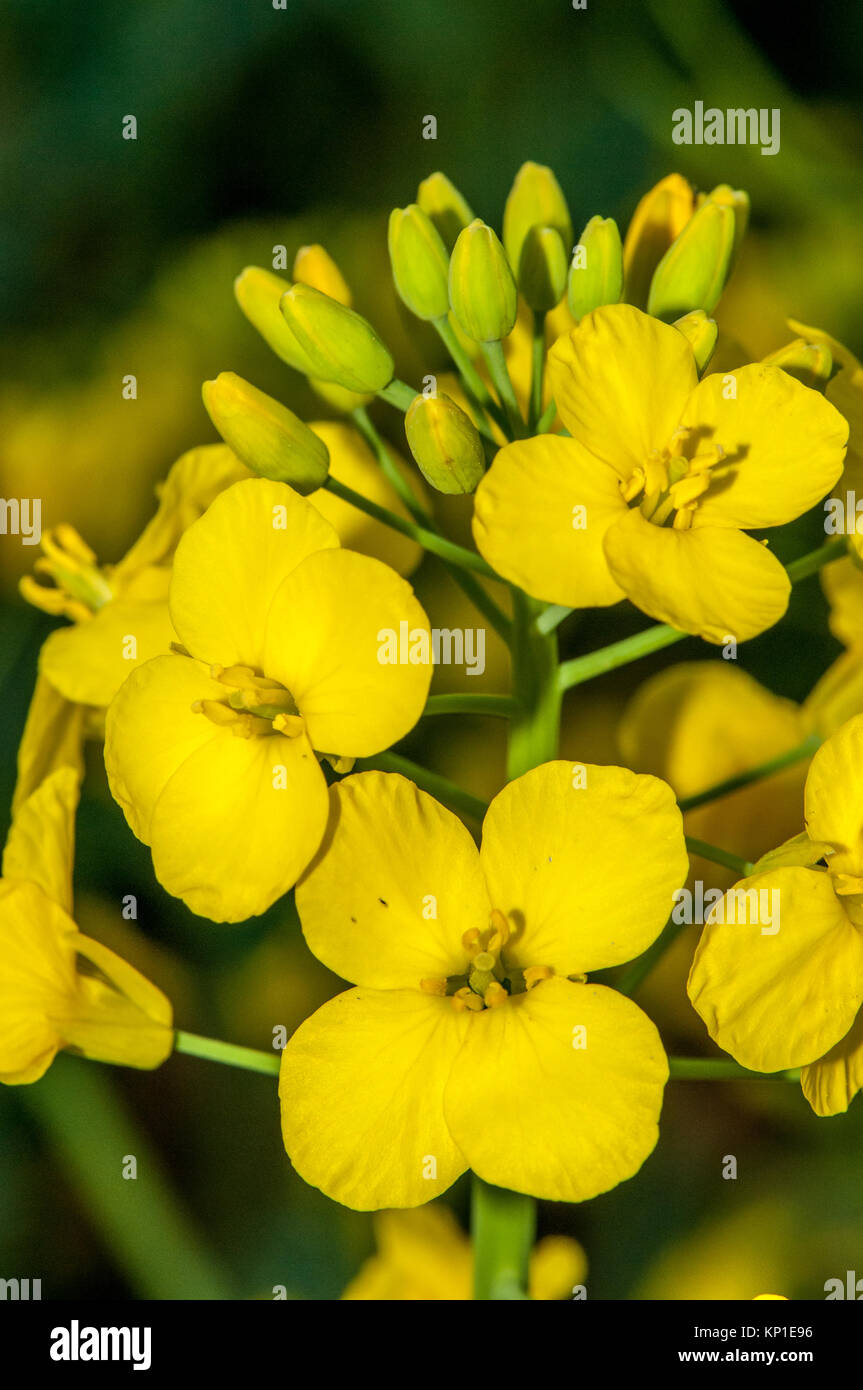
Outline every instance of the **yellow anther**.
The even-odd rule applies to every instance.
[[[280,713],[272,720],[272,728],[288,738],[295,738],[305,733],[305,723],[301,715],[295,715]]]
[[[484,1001],[487,1007],[492,1008],[498,1007],[508,1001],[509,996],[503,986],[498,981],[493,981],[487,988],[484,994]]]
[[[259,686],[241,688],[239,695],[243,705],[247,710],[252,711],[262,707],[281,709],[288,713],[296,713],[296,706],[292,695],[287,689],[277,686],[265,687]]]
[[[340,775],[344,775],[350,773],[354,766],[356,759],[352,757],[348,757],[331,754],[319,754],[318,756],[329,762],[335,772]]]
[[[452,1006],[457,1011],[481,1011],[484,1007],[483,1000],[468,987],[466,986],[458,990],[452,997]]]
[[[478,951],[482,949],[481,936],[479,929],[474,927],[465,932],[462,937],[462,945],[471,957]]]
[[[488,942],[488,950],[497,955],[506,946],[511,934],[509,924],[504,914],[497,908],[490,910],[489,925],[492,933]]]
[[[241,688],[254,681],[256,675],[252,667],[241,665],[235,665],[228,667],[215,664],[210,667],[209,674],[212,679],[232,688]]]
[[[445,977],[427,977],[420,980],[420,987],[422,991],[428,994],[438,996],[446,996],[447,981]]]
[[[61,523],[54,530],[53,534],[68,556],[78,559],[85,565],[89,566],[95,564],[97,558],[95,552],[87,545],[74,527],[67,523]]]
[[[198,699],[191,706],[193,712],[203,714],[209,721],[218,726],[226,726],[235,724],[241,717],[237,712],[233,710],[225,703],[217,700],[207,699]]]
[[[680,509],[676,512],[672,523],[673,529],[684,530],[690,529],[692,525],[695,511],[695,506]]]
[[[645,475],[644,471],[641,467],[637,467],[629,478],[625,483],[622,479],[620,483],[620,488],[623,499],[627,503],[635,498],[643,490],[645,483]]]
[[[551,978],[554,974],[553,968],[546,966],[539,965],[529,967],[524,970],[524,978],[526,990],[530,990],[543,981]]]
[[[185,646],[172,640],[169,644],[169,649],[172,653],[189,658],[191,654]]]

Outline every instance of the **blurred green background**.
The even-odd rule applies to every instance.
[[[818,325],[863,353],[863,111],[863,7],[829,3],[806,10],[805,26],[750,5],[664,0],[571,7],[569,0],[290,1],[284,12],[264,0],[90,0],[73,11],[46,0],[7,0],[2,17],[0,155],[0,494],[43,498],[43,528],[70,520],[106,561],[117,560],[152,510],[152,487],[183,449],[215,438],[200,401],[201,380],[233,369],[313,418],[327,413],[258,340],[233,303],[232,278],[249,261],[270,265],[273,245],[322,241],[344,268],[358,307],[381,327],[407,381],[442,364],[437,347],[397,305],[386,270],[386,216],[436,167],[446,171],[485,219],[498,225],[512,176],[526,158],[554,166],[579,229],[596,212],[626,223],[643,191],[674,168],[707,189],[724,180],[752,195],[752,229],[718,319],[753,359],[787,341],[786,315]],[[62,1056],[42,1083],[0,1095],[0,1276],[42,1278],[44,1297],[270,1297],[275,1284],[297,1298],[336,1298],[372,1248],[371,1218],[337,1208],[294,1176],[282,1148],[272,1081],[178,1056],[153,1075],[124,1072]],[[660,1144],[638,1178],[583,1208],[541,1206],[540,1232],[575,1234],[588,1251],[590,1297],[823,1296],[824,1281],[860,1265],[863,1237],[860,1172],[863,1102],[844,1117],[817,1122],[794,1086],[675,1083],[668,1090]],[[276,1023],[291,1029],[340,986],[305,950],[290,899],[248,926],[219,928],[195,918],[154,883],[149,857],[110,798],[94,747],[78,823],[77,922],[138,965],[171,996],[182,1028],[266,1048]],[[0,818],[6,831],[17,747],[49,618],[26,609],[15,588],[37,553],[7,536],[0,539]],[[799,585],[787,620],[741,652],[740,664],[777,693],[801,700],[840,649],[828,633],[818,580]],[[627,696],[654,670],[706,652],[695,642],[572,693],[564,751],[589,762],[616,759],[615,722]],[[781,152],[765,158],[757,147],[672,146],[671,111],[695,103],[781,109]],[[457,738],[437,720],[406,747],[478,791],[493,791],[503,774],[499,730],[480,720]],[[564,628],[564,654],[590,650],[644,625],[624,606]],[[672,1051],[697,1052],[705,1040],[660,995],[652,1008]],[[824,539],[818,514],[784,530],[777,548],[788,559]],[[428,561],[414,582],[430,609],[446,612],[451,593]],[[123,922],[119,903],[130,892],[138,898],[138,922]],[[121,377],[138,376],[138,401],[121,400]],[[738,1181],[721,1180],[723,1155],[738,1156]],[[137,1183],[119,1176],[127,1153],[139,1156]],[[447,1198],[464,1219],[468,1192],[463,1182]],[[120,138],[124,115],[137,116],[138,140]],[[437,116],[437,141],[422,140],[424,115]],[[501,688],[505,675],[499,655],[485,689]],[[397,421],[375,410],[396,441]]]

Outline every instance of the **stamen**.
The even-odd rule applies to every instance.
[[[425,977],[420,982],[420,987],[422,991],[428,994],[436,996],[446,996],[447,981],[446,977]]]
[[[529,967],[523,971],[526,990],[530,991],[538,984],[554,976],[553,968],[546,966],[539,965]]]
[[[460,1012],[466,1010],[474,1012],[480,1011],[485,1007],[482,998],[471,990],[467,985],[451,996],[453,1009]]]
[[[483,997],[486,1006],[490,1008],[496,1008],[507,1002],[509,996],[505,988],[498,981],[494,981],[488,985]]]

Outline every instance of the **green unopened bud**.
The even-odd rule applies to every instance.
[[[735,236],[735,214],[732,208],[708,200],[698,209],[660,261],[652,278],[648,302],[648,313],[670,322],[698,307],[710,314],[718,303],[728,275]]]
[[[290,286],[284,279],[261,267],[251,266],[245,268],[234,281],[235,296],[243,313],[268,344],[272,351],[291,367],[306,375],[312,370],[309,360],[280,311],[280,298]]]
[[[293,270],[293,282],[300,282],[313,287],[350,309],[352,302],[351,291],[338,266],[323,246],[318,243],[299,247],[294,261]]]
[[[511,332],[517,317],[518,299],[516,285],[502,245],[494,231],[479,219],[475,219],[458,237],[451,257],[449,276],[449,296],[451,307],[462,329],[477,342],[490,342],[504,338]]]
[[[703,310],[697,309],[674,321],[673,325],[687,338],[693,351],[699,373],[703,372],[710,360],[715,349],[718,335],[718,327],[715,321],[707,316]]]
[[[596,215],[589,220],[574,251],[569,274],[568,301],[571,313],[577,320],[597,308],[620,301],[623,285],[623,258],[621,238],[615,220]]]
[[[506,202],[503,220],[503,240],[509,262],[515,273],[520,288],[524,291],[522,260],[523,249],[528,232],[535,226],[554,228],[561,237],[568,256],[573,234],[572,224],[566,200],[555,176],[550,168],[528,161],[518,171]]]
[[[699,194],[697,201],[698,208],[708,201],[730,207],[735,215],[735,233],[730,265],[735,263],[748,226],[750,209],[750,198],[744,190],[733,190],[729,184],[720,184],[708,194]]]
[[[424,477],[432,487],[444,494],[465,494],[473,492],[482,478],[485,470],[484,451],[479,433],[467,414],[446,395],[440,394],[434,397],[417,395],[405,414],[405,431],[410,450]]]
[[[326,479],[329,468],[329,455],[325,444],[291,411],[234,373],[224,371],[215,380],[203,382],[202,393],[204,404],[216,429],[235,454],[254,472],[266,478],[287,483],[298,492],[305,495],[319,488]]]
[[[833,367],[833,356],[828,345],[824,343],[812,343],[803,338],[799,338],[762,359],[764,363],[781,368],[805,385],[816,389],[824,387],[830,379]]]
[[[522,247],[521,256],[521,291],[528,306],[537,313],[545,313],[555,308],[566,292],[568,265],[568,251],[559,232],[555,228],[534,226],[529,230]]]
[[[281,312],[311,364],[309,375],[356,392],[378,392],[392,380],[395,371],[392,356],[368,321],[359,314],[309,286],[297,282],[283,294],[280,303]]]
[[[404,209],[395,208],[390,215],[388,233],[388,247],[395,285],[402,300],[417,317],[426,321],[440,319],[449,313],[448,279],[449,257],[442,239],[428,215],[415,203]]]
[[[435,172],[419,184],[417,195],[417,203],[430,219],[441,237],[448,252],[452,251],[459,234],[473,219],[474,213],[460,192],[442,172]]]

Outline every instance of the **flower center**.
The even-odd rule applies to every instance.
[[[241,665],[226,667],[214,664],[210,669],[210,677],[224,686],[229,693],[222,699],[204,699],[193,702],[193,711],[202,714],[217,726],[230,728],[233,735],[243,738],[261,737],[279,733],[291,739],[304,733],[305,725],[291,692],[280,683],[257,673],[252,667]]]
[[[506,966],[504,952],[511,933],[506,917],[499,909],[491,909],[488,927],[483,931],[474,927],[464,934],[461,941],[471,959],[467,975],[423,979],[420,983],[424,992],[450,997],[454,1010],[477,1012],[502,1005],[513,995],[523,993],[554,974],[553,969],[547,966],[534,966],[523,969]]]
[[[706,492],[726,457],[722,444],[714,444],[700,449],[697,429],[690,427],[679,427],[672,435],[668,445],[663,450],[652,450],[645,464],[636,467],[629,479],[620,483],[622,496],[627,503],[639,502],[640,510],[647,520],[661,526],[671,524],[676,529],[689,529],[700,497]]]
[[[95,554],[71,525],[63,523],[42,535],[41,544],[43,554],[34,564],[35,574],[48,576],[52,583],[45,585],[32,576],[23,576],[19,585],[22,596],[34,606],[54,616],[64,616],[75,622],[85,621],[113,598],[114,593],[107,577],[111,570],[97,566]]]

